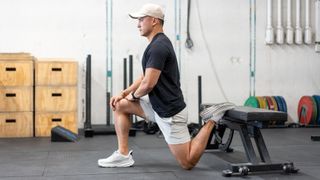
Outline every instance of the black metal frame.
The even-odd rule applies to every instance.
[[[227,117],[226,117],[221,123],[226,125],[227,127],[231,129],[239,132],[245,151],[248,162],[246,163],[230,164],[228,169],[223,171],[223,176],[240,175],[246,175],[249,173],[259,172],[276,171],[283,171],[286,173],[295,173],[299,171],[295,168],[292,162],[282,163],[272,163],[269,153],[260,130],[261,125],[262,127],[262,122],[256,121],[244,122],[240,122],[239,120]],[[260,161],[257,156],[252,143],[251,138],[253,138],[260,156]]]
[[[229,134],[225,134],[227,126],[219,123],[212,131],[209,137],[208,142],[206,148],[206,150],[221,150],[225,152],[233,152],[233,149],[229,147],[231,143],[233,138],[234,130],[230,129],[230,130]],[[222,141],[222,140],[225,135],[228,135],[227,141],[225,142]],[[215,136],[214,140],[213,137],[213,136]],[[218,139],[220,139],[220,143],[219,141]]]
[[[311,140],[314,141],[320,141],[320,136],[311,136]]]
[[[110,124],[111,111],[109,106],[107,107],[107,111],[106,124],[100,125],[92,125],[91,118],[91,55],[88,55],[86,61],[86,101],[85,105],[86,109],[86,113],[85,117],[86,117],[84,125],[84,136],[87,137],[92,137],[95,135],[115,135],[116,133],[114,126]],[[130,129],[129,134],[129,136],[135,136],[136,134],[136,130],[134,129]],[[110,94],[111,93],[107,92],[107,102],[109,102],[110,98]],[[124,72],[126,75],[126,58],[125,60],[124,66],[125,70]],[[126,76],[124,76],[125,80],[126,82]],[[123,85],[126,86],[126,84]]]

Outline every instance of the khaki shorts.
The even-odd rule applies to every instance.
[[[146,117],[146,121],[151,121],[156,122],[165,138],[166,142],[169,144],[182,144],[187,142],[190,141],[190,135],[187,126],[187,119],[188,114],[187,112],[187,108],[185,108],[180,112],[177,114],[171,117],[160,117],[153,109],[148,96],[145,96],[140,98],[140,105],[142,108]]]

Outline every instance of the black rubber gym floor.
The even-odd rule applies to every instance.
[[[300,169],[299,173],[286,175],[280,172],[264,174],[256,174],[245,177],[222,177],[221,172],[228,167],[228,161],[235,162],[245,162],[246,159],[242,145],[237,133],[231,146],[236,151],[228,154],[217,151],[207,152],[203,155],[198,165],[192,171],[187,171],[180,168],[173,157],[170,153],[164,140],[154,135],[146,135],[140,131],[136,137],[130,138],[130,147],[134,151],[133,155],[136,162],[134,167],[126,168],[99,168],[97,165],[97,160],[110,154],[116,149],[116,136],[96,136],[93,138],[87,138],[81,137],[80,141],[75,143],[52,143],[49,138],[32,138],[0,139],[0,179],[11,180],[25,179],[36,180],[42,180],[46,179],[55,180],[76,180],[89,179],[96,180],[145,179],[173,180],[178,179],[188,179],[192,180],[209,179],[291,179],[289,180],[300,179],[309,180],[316,179],[320,179],[320,142],[315,142],[310,140],[310,135],[320,135],[320,128],[289,128],[287,129],[263,129],[262,132],[271,157],[274,162],[285,162],[290,161],[294,162],[296,168]]]

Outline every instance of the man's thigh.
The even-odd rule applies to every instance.
[[[123,99],[119,101],[116,106],[116,110],[127,114],[133,114],[138,116],[142,118],[145,118],[145,114],[141,106],[140,105],[139,101],[130,101],[126,99]]]
[[[187,108],[185,108],[177,114],[171,117],[166,118],[164,117],[160,117],[155,111],[155,118],[157,123],[159,127],[162,132],[165,139],[168,144],[183,144],[189,141],[190,141],[190,134],[187,127],[187,120],[188,122],[187,115]]]

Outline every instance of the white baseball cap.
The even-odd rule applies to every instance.
[[[143,17],[148,16],[156,18],[163,20],[164,20],[164,14],[162,9],[161,6],[160,6],[156,4],[145,4],[139,11],[134,13],[130,13],[129,16],[134,19],[137,19]]]

